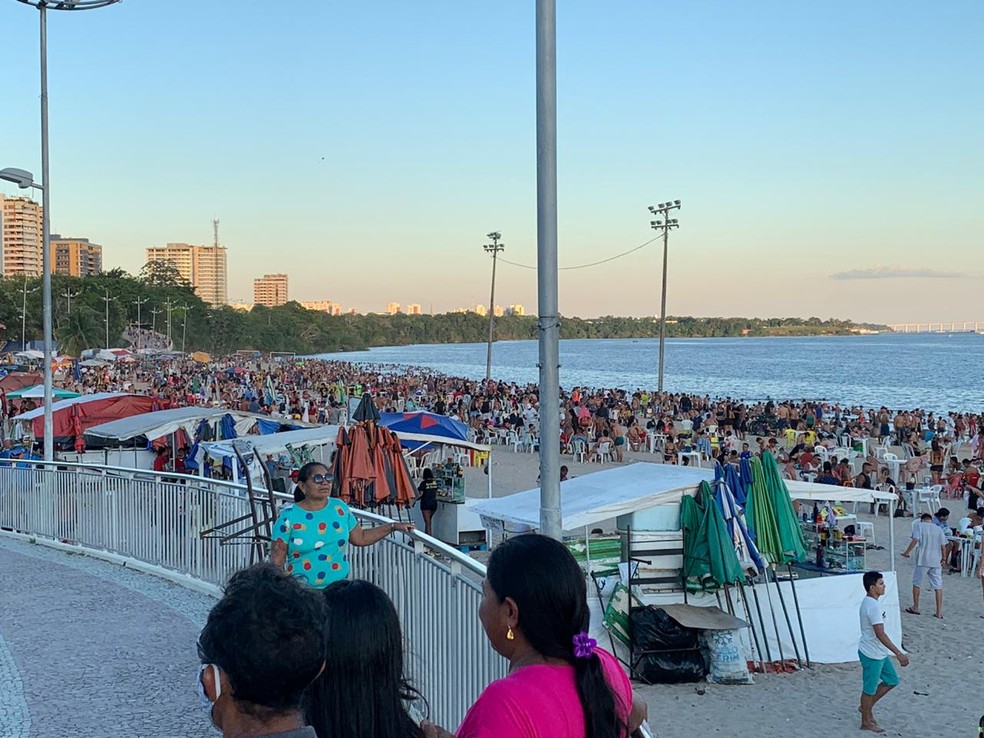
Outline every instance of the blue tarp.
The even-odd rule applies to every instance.
[[[467,425],[453,418],[428,412],[420,411],[404,413],[380,413],[379,425],[383,426],[396,433],[417,433],[463,441],[469,441]],[[401,444],[404,448],[414,451],[423,446],[429,445],[421,442],[401,439]]]

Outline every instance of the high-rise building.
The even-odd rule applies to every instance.
[[[421,310],[421,306],[418,304],[409,304],[407,307],[407,315],[420,315],[422,314]]]
[[[6,276],[40,276],[42,271],[42,207],[31,199],[23,197],[7,197],[0,193],[0,273]]]
[[[493,309],[493,313],[495,317],[502,317],[505,312],[504,308],[498,305],[494,305]]]
[[[525,316],[525,310],[524,306],[520,304],[510,305],[506,310],[506,315],[517,316]]]
[[[162,261],[171,263],[177,270],[182,278],[190,284],[201,299],[212,304],[225,304],[227,300],[227,256],[225,247],[216,245],[211,246],[193,245],[185,243],[169,243],[163,247],[150,247],[146,249],[146,262]]]
[[[480,316],[486,316],[488,312],[486,306],[482,304],[478,304],[474,309],[475,313]]]
[[[102,246],[92,243],[86,238],[64,237],[58,234],[51,234],[52,273],[76,277],[85,277],[100,274],[103,270]]]
[[[299,304],[305,309],[313,311],[322,312],[335,316],[342,314],[342,307],[340,303],[329,301],[301,301]]]
[[[286,304],[288,300],[288,278],[286,274],[278,273],[276,274],[267,274],[260,278],[254,279],[254,304],[275,307]]]
[[[387,304],[385,311],[386,314],[391,315],[397,314],[402,312],[400,303],[392,302]]]

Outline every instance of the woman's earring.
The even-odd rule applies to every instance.
[[[514,640],[515,637],[513,631],[511,627],[508,627],[506,635],[506,639],[510,641]]]

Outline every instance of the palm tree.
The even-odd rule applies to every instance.
[[[74,304],[71,314],[65,316],[63,320],[59,322],[58,337],[61,352],[77,356],[85,349],[98,344],[98,339],[103,321],[96,311],[84,304],[79,304],[77,308]]]

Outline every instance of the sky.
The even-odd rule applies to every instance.
[[[251,301],[253,277],[286,271],[292,300],[334,300],[362,311],[381,311],[390,300],[440,312],[488,302],[491,262],[482,247],[490,230],[501,231],[507,262],[536,265],[534,1],[420,2],[126,0],[98,11],[49,13],[49,80],[52,230],[103,244],[105,265],[139,272],[147,246],[174,242],[211,243],[214,217],[229,255],[229,298]],[[974,0],[930,4],[899,0],[818,3],[628,0],[604,4],[573,0],[557,3],[559,265],[572,268],[620,254],[654,238],[647,206],[672,199],[683,201],[669,245],[669,315],[839,317],[862,321],[983,320],[984,163],[984,3]],[[0,97],[0,164],[40,172],[37,11],[14,0],[0,0],[3,84]],[[604,265],[560,272],[560,310],[567,316],[658,314],[662,247],[655,243]],[[495,303],[537,309],[536,271],[500,262]]]

